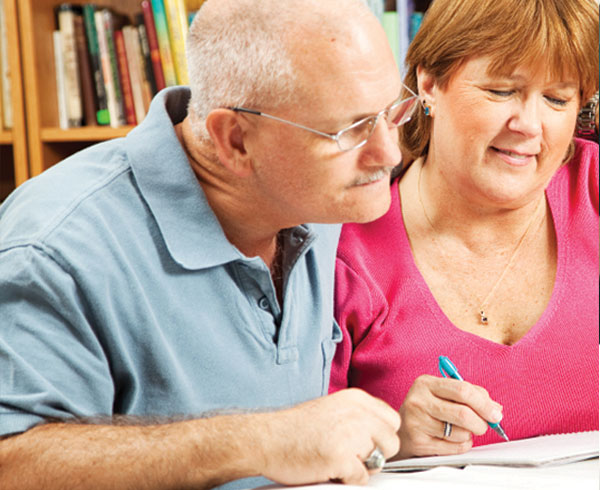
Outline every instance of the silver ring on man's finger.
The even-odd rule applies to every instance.
[[[449,438],[452,432],[452,424],[446,421],[445,423],[444,421],[444,429],[443,438],[445,439]]]
[[[365,467],[370,470],[379,470],[383,468],[385,464],[386,460],[381,450],[377,446],[375,448],[364,462]]]

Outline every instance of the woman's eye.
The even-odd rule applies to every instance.
[[[553,105],[560,106],[558,107],[563,107],[567,105],[568,101],[563,99],[558,98],[549,96],[545,96],[546,100]]]
[[[514,92],[515,91],[509,90],[504,90],[488,89],[489,92],[494,95],[500,97],[507,97],[511,96]]]

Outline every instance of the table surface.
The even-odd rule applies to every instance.
[[[447,467],[438,467],[430,470],[400,473],[382,473],[372,476],[367,487],[353,486],[341,486],[337,484],[324,484],[289,487],[274,485],[262,487],[262,490],[268,490],[292,488],[296,490],[304,489],[317,490],[343,490],[373,488],[384,490],[478,490],[482,489],[489,490],[598,490],[600,486],[600,469],[599,458],[569,464],[530,468],[522,468],[491,466],[468,466],[463,469]]]

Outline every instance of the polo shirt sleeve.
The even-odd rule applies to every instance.
[[[22,432],[43,421],[111,413],[114,396],[114,386],[101,340],[96,336],[88,315],[86,301],[72,277],[41,247],[23,246],[0,251],[0,435]]]

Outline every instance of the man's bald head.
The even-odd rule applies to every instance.
[[[196,136],[207,139],[203,122],[210,111],[219,107],[234,106],[259,107],[264,110],[296,102],[302,98],[301,72],[315,60],[327,57],[329,65],[335,62],[336,50],[344,46],[360,48],[360,40],[366,31],[377,32],[380,37],[384,35],[376,19],[362,0],[206,0],[190,28],[187,49],[188,65],[192,95],[189,113]]]

